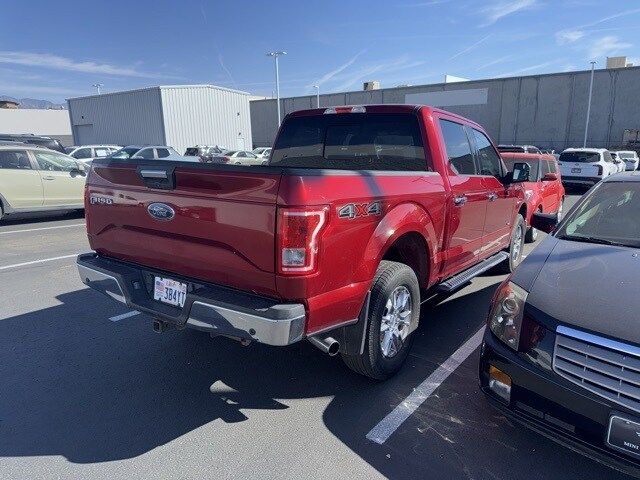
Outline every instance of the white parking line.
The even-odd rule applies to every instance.
[[[132,310],[134,311],[127,312],[123,314],[112,317],[109,318],[110,321],[115,322],[128,318],[135,316],[142,313],[136,310]]]
[[[485,328],[484,325],[426,379],[399,405],[375,426],[366,436],[367,439],[379,444],[383,444],[431,395],[448,377],[462,363],[472,354],[481,343]]]
[[[37,231],[48,230],[63,228],[70,228],[74,227],[85,226],[84,222],[79,224],[63,225],[57,226],[43,227],[27,229],[7,231],[0,231],[0,235],[16,234],[20,233]]]
[[[76,252],[75,254],[68,255],[49,258],[20,263],[11,265],[3,266],[0,267],[0,270],[4,270],[14,268],[26,266],[47,262],[64,259],[75,257],[79,256]]]

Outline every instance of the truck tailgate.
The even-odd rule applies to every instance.
[[[94,163],[87,181],[85,198],[88,236],[91,247],[99,254],[180,275],[277,297],[275,285],[275,248],[276,202],[281,172],[258,167],[237,167],[217,168],[212,166],[174,162],[155,162],[140,164],[107,161]],[[150,171],[159,172],[165,171],[171,181],[166,185],[158,185],[142,177]]]

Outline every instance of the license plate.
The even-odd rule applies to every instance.
[[[155,276],[154,285],[154,299],[170,305],[183,307],[186,299],[187,285],[183,283],[170,279]]]
[[[572,168],[571,171],[573,173],[581,173],[581,168]]]
[[[614,414],[610,419],[609,429],[607,436],[607,444],[616,449],[640,458],[640,423]]]

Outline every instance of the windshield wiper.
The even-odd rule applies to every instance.
[[[616,246],[625,246],[629,247],[632,245],[627,245],[622,243],[609,240],[597,237],[589,236],[579,236],[567,235],[563,235],[558,237],[559,238],[574,241],[580,242],[600,244]]]

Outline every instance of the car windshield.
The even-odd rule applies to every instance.
[[[110,156],[111,158],[122,159],[126,159],[130,158],[134,155],[140,150],[139,148],[131,147],[126,147],[117,151]]]
[[[192,147],[188,148],[187,148],[185,152],[185,156],[197,156],[203,153],[204,153],[204,148]]]
[[[628,246],[636,248],[640,247],[640,182],[604,182],[590,194],[584,200],[563,223],[557,234],[557,238],[594,243],[603,243]]]
[[[635,159],[635,152],[617,152],[617,156],[622,159]]]
[[[590,163],[594,163],[600,161],[600,154],[597,152],[583,152],[577,151],[575,152],[564,152],[560,154],[559,162],[567,162]]]
[[[65,153],[69,154],[78,147],[66,147],[64,148],[65,152]]]
[[[257,148],[252,151],[252,153],[257,154],[259,154],[266,150],[266,148],[262,147],[261,148]]]
[[[530,158],[519,158],[503,158],[503,162],[504,162],[509,172],[513,172],[515,162],[516,163],[527,163],[530,167],[530,180],[535,182],[538,178],[539,173],[540,161],[538,160],[533,160]]]
[[[236,154],[238,152],[236,151],[227,151],[225,154],[225,156],[229,156],[230,157]]]

